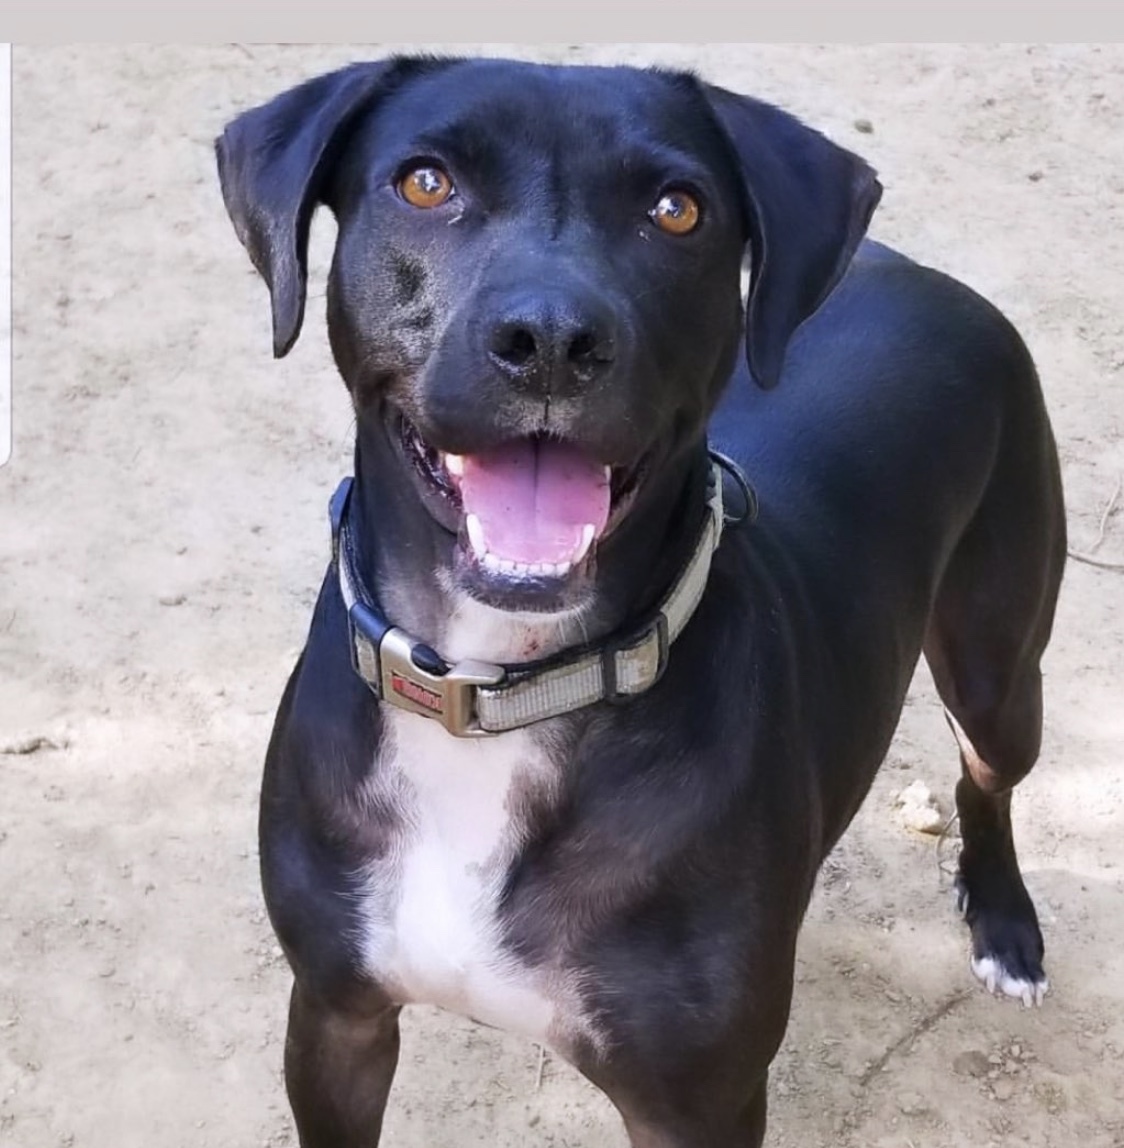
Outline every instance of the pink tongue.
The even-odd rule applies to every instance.
[[[478,516],[487,550],[499,559],[529,564],[568,562],[582,540],[584,526],[592,523],[595,539],[604,530],[611,505],[607,468],[573,446],[546,440],[521,439],[484,454],[466,455],[459,488],[465,513]]]

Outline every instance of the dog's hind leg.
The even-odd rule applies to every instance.
[[[1049,638],[1065,555],[1065,529],[1060,480],[1052,438],[1036,394],[1032,392],[1015,428],[1007,436],[981,504],[948,563],[936,600],[925,642],[925,653],[960,749],[962,775],[955,792],[962,840],[957,879],[958,902],[972,934],[972,971],[990,988],[1030,1003],[1039,1003],[1047,987],[1042,961],[1043,943],[1036,913],[1019,871],[1011,820],[1011,791],[1033,766],[1040,750],[1042,726],[1042,681],[1039,664]]]

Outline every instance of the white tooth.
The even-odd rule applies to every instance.
[[[464,457],[459,455],[451,454],[445,454],[443,459],[444,465],[447,471],[454,476],[461,477],[464,471]]]
[[[482,525],[477,515],[469,513],[466,518],[466,530],[474,553],[478,559],[484,560],[488,553]]]
[[[501,570],[501,563],[497,556],[490,552],[486,552],[483,556],[481,560],[484,566],[490,571],[497,572]]]
[[[583,528],[581,541],[574,551],[570,562],[575,564],[581,562],[588,552],[592,543],[595,533],[595,526],[592,524],[586,524]]]
[[[498,569],[505,574],[515,574],[517,564],[513,561],[500,559],[498,562]]]
[[[554,564],[552,573],[557,577],[563,577],[567,575],[571,567],[571,563],[566,562]]]

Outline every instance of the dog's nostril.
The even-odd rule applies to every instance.
[[[496,356],[512,366],[521,367],[526,365],[535,358],[538,352],[538,343],[533,333],[527,327],[514,325],[501,328],[492,342],[492,353]]]
[[[512,333],[507,357],[512,361],[520,364],[524,363],[535,356],[537,352],[537,343],[533,334],[524,328],[520,328]]]
[[[592,332],[581,332],[571,340],[568,351],[568,358],[571,363],[578,364],[587,364],[597,359],[598,341]]]

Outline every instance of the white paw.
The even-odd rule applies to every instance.
[[[978,959],[972,957],[971,964],[972,972],[992,994],[1000,994],[1020,1000],[1027,1007],[1040,1006],[1049,987],[1048,979],[1044,978],[1034,981],[1011,975],[998,959],[990,956]]]

